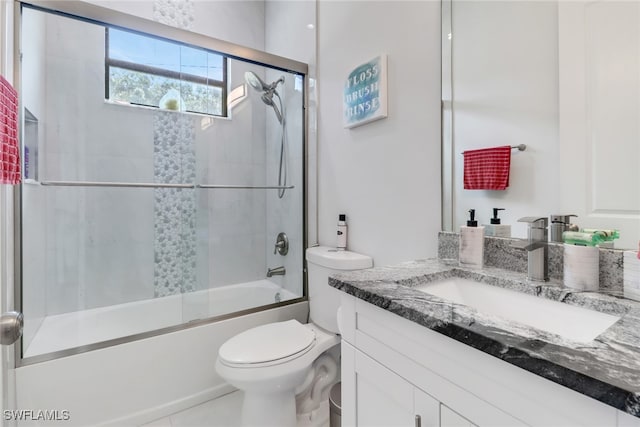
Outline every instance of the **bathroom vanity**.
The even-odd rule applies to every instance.
[[[469,270],[441,260],[426,260],[338,275],[330,278],[330,284],[342,291],[342,419],[345,426],[640,426],[640,304],[605,294],[570,292],[555,281],[542,284],[526,281],[524,274],[496,268]],[[508,319],[510,315],[496,315],[425,291],[429,284],[453,278],[471,280],[479,284],[522,294],[527,297],[588,312],[614,318],[611,323],[598,326],[593,331],[595,338],[580,333],[594,326],[589,318],[561,319],[543,307],[529,306],[516,300],[493,301],[496,306],[510,305],[515,316],[532,308],[537,311],[534,317],[558,322],[584,324],[584,327],[548,331]]]

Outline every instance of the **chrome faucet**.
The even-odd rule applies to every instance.
[[[549,279],[548,272],[548,232],[547,228],[549,220],[545,217],[522,217],[517,222],[524,222],[528,224],[528,236],[526,240],[518,241],[511,244],[514,248],[526,250],[528,259],[527,279],[534,281],[546,281]]]
[[[268,268],[268,270],[266,276],[269,277],[271,277],[275,275],[285,275],[286,273],[285,267],[283,266],[278,266],[280,267],[272,268],[274,269]]]
[[[578,227],[571,223],[571,217],[578,217],[574,214],[562,215],[556,215],[550,215],[550,239],[549,237],[550,242],[556,242],[563,243],[563,231],[578,231]]]

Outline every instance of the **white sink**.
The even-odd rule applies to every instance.
[[[558,335],[571,340],[582,343],[590,342],[620,319],[619,317],[534,296],[511,290],[485,284],[462,278],[454,277],[418,286],[413,288],[455,303],[471,307],[482,313],[501,317],[505,319]]]

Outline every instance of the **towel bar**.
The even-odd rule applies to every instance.
[[[512,149],[518,149],[518,151],[525,151],[527,147],[526,144],[518,144],[520,145],[511,146]],[[460,154],[464,154],[464,151],[463,153]]]

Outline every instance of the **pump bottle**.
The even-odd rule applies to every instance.
[[[475,210],[470,208],[469,212],[470,216],[466,226],[462,226],[460,230],[459,251],[459,262],[460,266],[475,268],[482,268],[484,259],[484,227],[482,226],[478,227],[478,223],[475,219]]]
[[[485,224],[485,236],[501,237],[510,238],[511,236],[511,226],[509,225],[501,224],[501,220],[498,216],[498,212],[506,209],[502,208],[493,208],[493,216],[490,220],[490,224]]]

